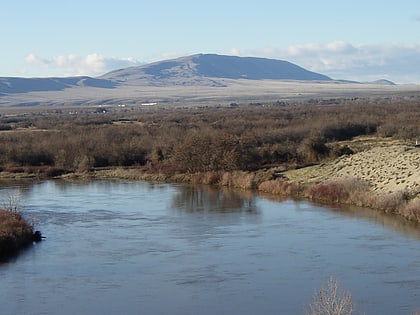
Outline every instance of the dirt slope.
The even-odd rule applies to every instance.
[[[420,147],[415,147],[414,144],[407,144],[401,141],[396,141],[384,139],[374,139],[360,138],[350,142],[344,143],[358,152],[352,155],[343,156],[335,160],[319,165],[286,172],[285,175],[292,181],[312,184],[322,182],[329,179],[350,177],[361,179],[368,183],[372,192],[379,194],[386,194],[398,191],[403,191],[408,192],[411,196],[420,195]]]

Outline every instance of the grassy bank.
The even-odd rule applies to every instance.
[[[213,171],[190,173],[179,173],[171,175],[160,173],[149,173],[147,169],[131,168],[121,168],[96,171],[82,176],[90,176],[94,178],[120,178],[134,180],[140,180],[166,182],[180,182],[213,185],[250,190],[254,190],[283,197],[304,198],[319,202],[341,204],[347,204],[375,209],[389,213],[400,215],[409,220],[420,222],[420,171],[418,162],[405,164],[406,171],[392,157],[395,152],[392,149],[394,145],[384,145],[380,151],[376,147],[370,148],[377,154],[373,154],[368,150],[357,153],[353,156],[349,156],[316,165],[290,170],[279,170],[279,168],[272,168],[254,171]],[[401,160],[408,161],[407,155],[414,153],[417,157],[417,152],[403,150],[398,156]],[[347,165],[340,167],[345,170],[342,175],[333,168],[339,162]],[[369,178],[363,176],[369,167],[375,170]],[[388,166],[375,165],[372,159],[377,159]],[[363,157],[362,163],[354,163],[354,160],[359,160]],[[389,183],[395,181],[394,185],[390,188]],[[351,172],[345,169],[351,167]]]
[[[4,260],[13,255],[17,253],[18,251],[32,243],[34,239],[32,226],[23,218],[21,214],[15,211],[10,210],[0,209],[0,261]]]

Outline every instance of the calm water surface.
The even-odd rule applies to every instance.
[[[98,181],[83,183],[48,181],[40,183],[1,188],[0,193],[19,190],[26,215],[34,220],[47,239],[26,251],[10,262],[0,266],[0,314],[244,314],[303,314],[314,293],[331,275],[339,278],[341,286],[351,291],[359,311],[369,314],[409,314],[420,309],[420,226],[373,212],[352,209],[342,210],[313,205],[307,202],[277,201],[237,191],[225,191],[176,185],[115,181]]]

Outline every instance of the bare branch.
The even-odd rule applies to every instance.
[[[327,287],[322,287],[319,291],[315,293],[311,304],[309,304],[308,309],[305,313],[307,315],[349,315],[354,313],[355,307],[350,293],[346,291],[339,291],[339,285],[338,280],[330,277],[327,283]]]

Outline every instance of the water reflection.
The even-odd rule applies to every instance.
[[[172,204],[174,208],[188,213],[201,212],[217,212],[221,213],[240,212],[252,214],[258,214],[260,211],[255,202],[255,196],[250,192],[226,189],[216,189],[215,187],[207,186],[186,186],[179,190],[177,194],[173,197]]]
[[[303,204],[317,205],[323,208],[341,216],[354,219],[361,218],[365,219],[378,225],[393,230],[406,236],[412,237],[420,239],[420,223],[416,222],[410,221],[398,215],[387,213],[373,209],[366,208],[349,205],[334,205],[323,203],[309,202],[305,200],[295,200],[296,210],[299,211]],[[264,193],[260,193],[259,197],[281,203],[291,199],[280,196],[277,196]]]
[[[336,213],[349,218],[363,218],[368,220],[378,225],[395,231],[404,235],[420,239],[420,223],[407,220],[402,217],[398,215],[387,213],[381,211],[365,208],[354,206],[346,205],[342,205],[338,207],[327,206],[323,205],[325,207]]]

